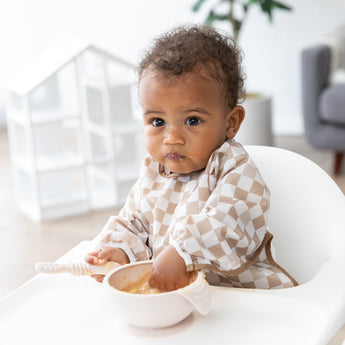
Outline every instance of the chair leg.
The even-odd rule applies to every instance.
[[[337,175],[340,173],[342,167],[342,163],[344,155],[344,152],[337,152],[335,153],[334,168],[334,174]]]

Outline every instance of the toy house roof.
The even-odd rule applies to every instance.
[[[134,65],[82,39],[70,38],[66,38],[60,40],[54,45],[40,54],[28,64],[13,74],[6,84],[7,89],[20,95],[24,95],[32,91],[56,73],[65,66],[87,50],[91,50],[104,56],[111,60],[129,68],[134,68]]]

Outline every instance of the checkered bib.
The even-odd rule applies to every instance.
[[[155,258],[167,245],[172,245],[184,260],[188,270],[204,270],[211,285],[254,288],[279,288],[296,286],[297,282],[274,261],[271,252],[271,243],[272,237],[267,228],[267,218],[269,206],[270,193],[254,163],[240,144],[233,140],[228,140],[212,154],[205,169],[189,174],[168,173],[160,164],[151,157],[147,157],[144,161],[139,179],[130,192],[126,203],[118,215],[111,217],[103,229],[98,247],[111,246],[124,249],[131,262]]]

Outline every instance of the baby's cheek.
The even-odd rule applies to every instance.
[[[149,142],[151,143],[146,143],[146,147],[147,151],[151,157],[152,157],[159,162],[162,163],[163,157],[160,151],[160,147],[159,143],[155,143]]]

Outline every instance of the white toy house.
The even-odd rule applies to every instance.
[[[22,71],[18,72],[7,85],[7,110],[10,150],[13,168],[16,197],[20,208],[30,217],[36,221],[43,221],[98,209],[122,204],[139,173],[140,163],[144,154],[141,124],[135,104],[135,73],[132,65],[98,48],[80,40],[63,40],[41,55]]]

